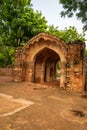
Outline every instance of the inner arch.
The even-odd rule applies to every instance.
[[[34,67],[34,81],[35,83],[39,83],[48,82],[56,80],[56,66],[58,61],[60,61],[60,56],[54,51],[46,47],[45,48],[41,50],[35,55],[35,59],[33,60],[35,60]]]

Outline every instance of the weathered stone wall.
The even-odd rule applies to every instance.
[[[84,84],[86,92],[87,90],[87,56],[85,56],[84,63],[85,64],[84,67],[85,67],[84,71],[85,79]]]
[[[41,65],[40,64],[36,64],[36,70],[35,74],[36,72],[35,79],[35,83],[41,83],[41,70],[40,72],[41,68]]]
[[[21,48],[17,48],[15,54],[15,58],[14,71],[14,81],[22,81],[22,67],[23,69],[22,63],[23,65],[22,60],[22,49]]]
[[[0,76],[6,76],[13,77],[13,68],[0,68]]]
[[[73,43],[68,45],[67,53],[67,57],[66,72],[66,89],[72,89],[70,90],[80,91],[84,90],[84,85],[83,87],[84,83],[83,85],[84,79],[83,66],[84,52],[84,44],[78,43],[79,42],[75,42]]]

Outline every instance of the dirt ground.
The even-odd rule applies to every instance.
[[[8,83],[7,80],[2,80],[0,83],[0,130],[86,130],[87,128],[87,93],[81,93],[69,92],[61,89],[56,86],[56,84],[52,83],[47,84],[43,85],[35,84],[29,84],[27,81],[26,83],[22,82],[15,82],[11,81],[10,82],[11,78]]]

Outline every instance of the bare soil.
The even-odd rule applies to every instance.
[[[0,118],[0,130],[86,130],[87,128],[87,93],[81,93],[69,92],[61,89],[57,87],[56,82],[51,82],[46,84],[46,83],[42,85],[38,84],[29,84],[27,81],[26,83],[22,82],[13,82],[12,79],[7,80],[7,79],[4,78],[3,80],[0,80],[0,93],[12,96],[14,100],[19,99],[19,100],[22,99],[26,101],[30,101],[34,103],[33,104],[28,106],[23,109],[21,109],[17,112],[13,113],[12,115],[2,116]],[[16,106],[14,102],[7,101],[7,98],[1,97],[0,96],[1,101],[0,99],[0,113],[1,115],[5,113],[5,112],[9,112],[7,111],[7,107],[10,113],[11,112],[13,108],[12,107],[13,105],[15,110],[16,109],[21,106],[21,104],[17,104]]]

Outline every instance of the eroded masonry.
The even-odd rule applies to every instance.
[[[58,86],[68,90],[83,91],[85,88],[85,81],[84,62],[84,57],[85,45],[83,42],[79,41],[75,41],[68,44],[67,44],[62,40],[54,36],[46,34],[47,33],[41,33],[29,40],[23,48],[17,48],[15,54],[14,76],[14,81],[26,81],[32,83],[39,83],[48,82],[52,81],[57,80],[56,74],[57,70],[57,65],[59,61],[60,63],[60,68],[59,73],[60,71],[60,76],[59,81],[60,79],[60,86]]]

